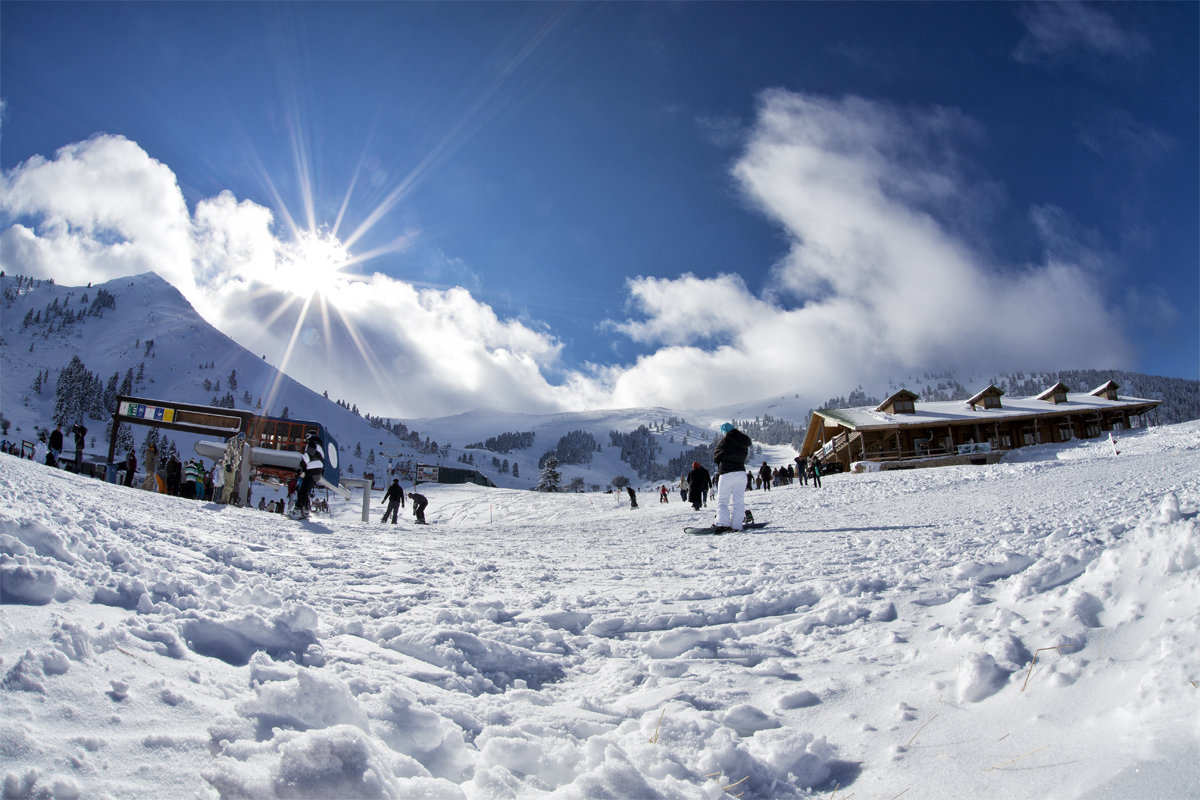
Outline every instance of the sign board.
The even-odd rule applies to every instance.
[[[165,422],[174,422],[175,413],[174,409],[121,400],[119,412],[123,416]]]
[[[439,466],[425,465],[418,464],[416,470],[416,482],[439,482]]]
[[[961,444],[957,446],[958,455],[963,455],[977,453],[987,453],[991,451],[991,447],[990,442],[984,442],[980,443],[973,443]]]

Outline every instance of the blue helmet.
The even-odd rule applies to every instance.
[[[734,429],[734,425],[729,422],[725,422],[720,426],[719,430],[721,434],[726,434]]]

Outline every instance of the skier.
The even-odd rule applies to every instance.
[[[411,492],[408,497],[412,500],[412,510],[417,524],[427,524],[423,513],[428,505],[428,499],[423,495],[415,492]]]
[[[687,498],[691,503],[694,510],[700,510],[701,506],[706,504],[708,490],[711,484],[711,474],[697,461],[693,461],[692,468],[687,477],[688,493]]]
[[[660,503],[668,503],[668,491],[665,485],[661,485],[659,490],[660,496]]]
[[[714,447],[713,453],[718,472],[717,497],[717,519],[715,527],[718,532],[742,529],[744,517],[744,497],[745,487],[742,481],[743,476],[752,477],[744,465],[752,443],[749,437],[727,422],[720,426],[721,438]]]
[[[402,488],[399,483],[398,479],[393,479],[392,483],[382,499],[387,503],[387,507],[382,519],[381,523],[387,522],[389,514],[392,519],[392,524],[397,524],[398,508],[405,504],[405,496]]]

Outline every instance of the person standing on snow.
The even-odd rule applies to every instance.
[[[708,491],[711,484],[711,474],[698,461],[694,461],[686,479],[688,488],[687,499],[695,510],[700,510],[701,506],[706,504]]]
[[[766,461],[764,461],[759,471],[759,477],[761,480],[763,490],[769,491],[771,488],[773,475],[772,470],[769,466]]]
[[[302,478],[300,484],[295,508],[298,515],[304,518],[309,517],[310,497],[312,490],[323,474],[323,465],[324,454],[317,435],[314,431],[306,436],[306,445],[301,457]]]
[[[53,457],[53,462],[47,461],[46,463],[54,466],[58,466],[59,458],[63,449],[63,435],[60,424],[56,424],[55,429],[50,433],[49,440],[49,450]]]
[[[389,515],[392,517],[392,524],[397,524],[398,508],[404,505],[405,499],[403,490],[399,483],[398,479],[393,479],[392,483],[382,499],[387,503],[387,507],[380,523],[386,523]]]
[[[87,432],[87,428],[83,426],[82,421],[73,426],[72,431],[74,439],[75,449],[75,470],[77,473],[81,471],[83,450],[85,443],[85,439]]]
[[[214,466],[211,479],[213,486],[213,501],[219,504],[224,503],[224,488],[226,477],[226,463],[222,460],[218,460]]]
[[[807,472],[808,464],[807,459],[803,456],[799,456],[794,459],[797,467],[796,473],[803,486],[804,485],[808,485],[808,477]]]
[[[126,471],[124,482],[125,486],[132,488],[137,465],[137,460],[133,450],[129,450],[127,454],[125,465]]]
[[[749,437],[727,422],[720,426],[721,438],[714,447],[713,453],[718,472],[717,497],[717,519],[715,527],[718,532],[742,529],[745,509],[743,476],[749,477],[750,473],[746,471],[745,463],[752,443]]]

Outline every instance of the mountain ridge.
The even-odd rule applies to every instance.
[[[175,287],[153,272],[84,287],[61,287],[52,281],[0,275],[2,314],[0,329],[4,376],[0,414],[9,429],[3,438],[32,441],[40,428],[53,427],[58,377],[75,356],[99,383],[120,384],[122,376],[133,379],[130,393],[155,399],[204,404],[229,404],[260,413],[320,420],[338,439],[348,474],[383,473],[389,460],[401,466],[424,463],[473,468],[503,487],[530,488],[537,480],[540,460],[566,435],[582,431],[594,438],[597,447],[588,462],[560,465],[565,481],[583,489],[604,489],[620,474],[638,483],[672,481],[664,469],[671,459],[687,458],[696,446],[711,444],[716,426],[729,419],[750,428],[763,457],[778,463],[791,459],[813,409],[833,404],[867,405],[882,399],[857,386],[848,396],[819,401],[796,392],[709,409],[636,408],[535,413],[476,411],[441,417],[402,419],[375,416],[340,398],[335,400],[297,382],[262,357],[256,356],[205,321]],[[1088,371],[1069,371],[963,378],[936,372],[888,382],[889,394],[902,386],[932,399],[963,399],[988,384],[1045,387],[1067,375],[1077,381]],[[1200,417],[1200,382],[1113,370],[1095,373],[1097,385],[1114,376],[1125,395],[1138,395],[1140,387],[1152,387],[1144,396],[1164,400],[1161,423]],[[533,432],[531,448],[503,454],[466,446],[506,433]],[[646,428],[638,460],[660,467],[637,474],[618,454],[641,427]],[[87,453],[107,453],[107,416],[84,421],[90,429]],[[190,456],[190,443],[184,441],[179,450]],[[1071,385],[1078,392],[1094,387]]]

